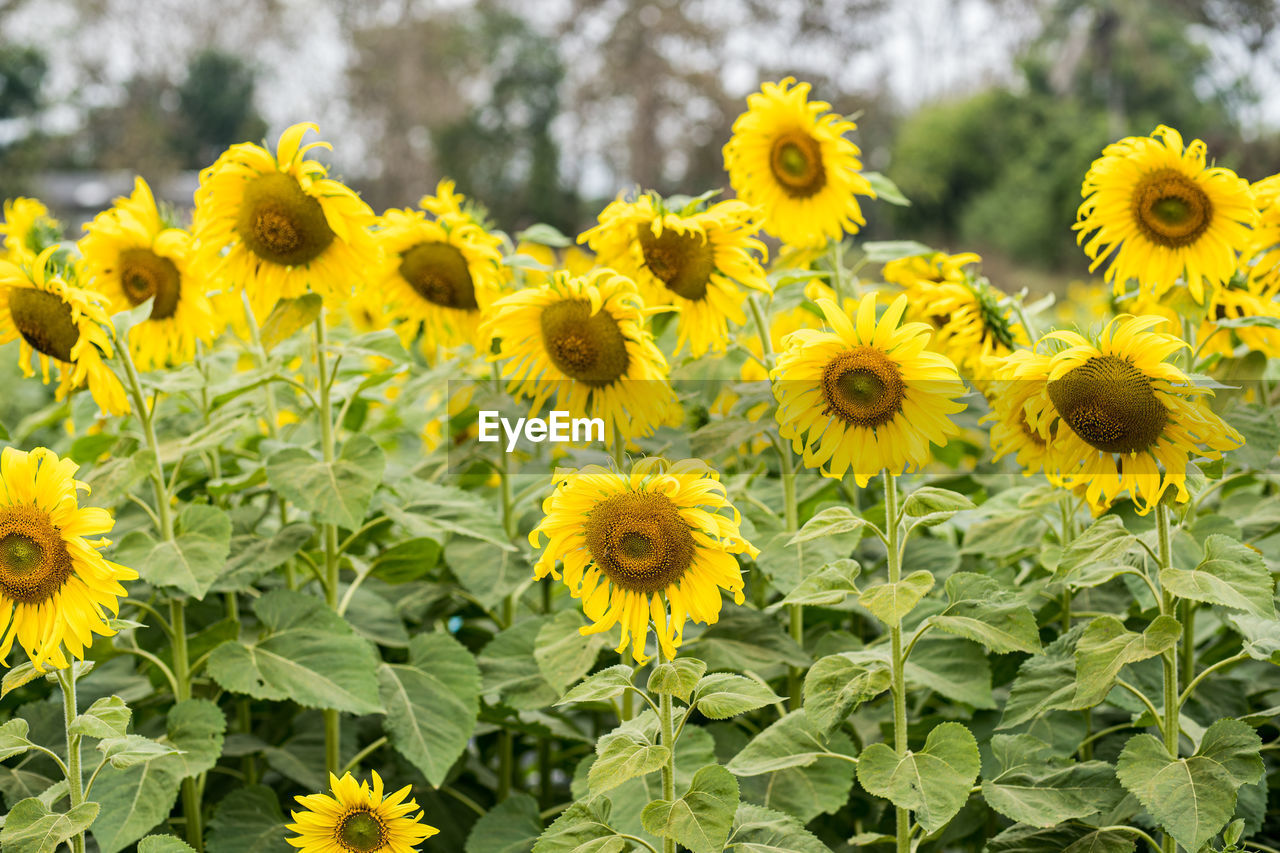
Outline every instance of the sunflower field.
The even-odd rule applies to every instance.
[[[858,237],[868,206],[911,203],[888,178],[864,169],[851,122],[790,77],[750,95],[722,150],[730,191],[624,192],[576,237],[542,224],[508,236],[447,180],[413,206],[377,214],[321,162],[315,125],[294,124],[274,144],[236,143],[200,173],[190,218],[158,202],[144,180],[72,235],[36,198],[5,201],[0,293],[5,389],[0,406],[0,785],[3,852],[303,853],[837,853],[856,850],[997,853],[1280,853],[1280,464],[1280,175],[1249,184],[1170,126],[1110,143],[1083,176],[1075,233],[1099,278],[1056,303],[985,278],[978,255]]]

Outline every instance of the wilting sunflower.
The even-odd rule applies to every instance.
[[[413,799],[405,800],[412,788],[408,785],[394,793],[384,795],[383,783],[377,772],[372,772],[372,789],[368,782],[358,782],[347,772],[341,779],[330,773],[331,795],[322,793],[295,797],[304,810],[291,812],[294,823],[287,825],[287,829],[298,834],[285,840],[305,853],[413,853],[422,841],[438,833],[438,829],[422,823],[423,813]]]
[[[1012,452],[1025,477],[1045,470],[1050,444],[1056,431],[1056,424],[1046,425],[1046,436],[1029,420],[1029,404],[1042,399],[1047,392],[1044,364],[1047,357],[1029,350],[1020,349],[993,361],[992,381],[987,388],[987,398],[992,410],[982,421],[991,423],[989,438],[995,462]],[[1052,473],[1049,480],[1056,481]]]
[[[555,490],[543,504],[545,518],[530,534],[531,545],[540,549],[542,534],[549,539],[535,567],[536,578],[562,578],[555,563],[562,561],[563,581],[593,624],[580,628],[582,634],[605,632],[621,624],[620,653],[630,644],[635,661],[641,665],[647,662],[646,643],[651,621],[663,656],[672,660],[681,642],[686,619],[709,625],[717,622],[722,603],[721,588],[732,593],[736,604],[743,604],[744,581],[735,554],[759,554],[739,531],[740,516],[728,500],[717,473],[698,459],[670,463],[651,457],[636,461],[628,474],[594,466],[555,475]]]
[[[33,355],[38,356],[45,384],[49,381],[50,361],[58,367],[61,376],[56,398],[63,399],[67,393],[87,384],[91,394],[102,410],[111,414],[124,414],[130,411],[125,391],[119,380],[103,361],[113,355],[110,322],[102,296],[70,284],[59,271],[50,268],[50,261],[58,249],[54,245],[30,260],[30,266],[20,266],[0,260],[0,344],[20,339],[20,364],[25,376],[35,375],[30,363]]]
[[[1252,187],[1256,207],[1259,213],[1259,220],[1253,232],[1253,240],[1248,254],[1251,260],[1248,272],[1251,289],[1269,296],[1280,294],[1280,173],[1254,183]]]
[[[807,100],[811,86],[788,77],[777,83],[765,83],[760,92],[748,95],[748,109],[734,121],[732,137],[722,151],[733,189],[744,202],[764,213],[763,230],[796,247],[818,247],[830,240],[842,239],[844,232],[855,233],[866,223],[855,195],[876,196],[870,184],[861,173],[860,149],[844,135],[857,129],[854,123],[831,112],[827,102]]]
[[[323,164],[303,157],[313,147],[330,147],[322,141],[301,146],[303,135],[318,128],[312,123],[294,124],[281,135],[275,155],[252,142],[233,145],[200,174],[200,184],[195,194],[194,235],[198,246],[196,262],[214,279],[247,292],[256,315],[264,319],[279,299],[298,297],[309,288],[325,297],[344,297],[365,281],[367,268],[377,260],[377,247],[367,229],[374,219],[371,209],[350,189],[329,177]]]
[[[107,637],[116,633],[107,623],[105,613],[118,613],[118,599],[128,594],[119,582],[138,578],[136,571],[103,559],[99,551],[110,543],[100,537],[112,529],[114,522],[106,508],[78,506],[78,491],[88,491],[87,486],[73,478],[79,466],[43,447],[25,453],[9,446],[0,453],[0,633],[0,662],[4,661],[16,640],[38,668],[69,666],[65,652],[81,660],[95,633]]]
[[[3,209],[4,220],[0,227],[0,234],[4,235],[4,258],[19,264],[38,255],[47,248],[57,243],[61,237],[61,224],[49,214],[47,207],[37,199],[19,197],[4,202]]]
[[[484,229],[475,219],[465,213],[451,181],[441,181],[434,196],[425,196],[420,202],[421,209],[388,210],[378,221],[376,237],[383,250],[383,261],[372,285],[387,296],[390,312],[401,321],[402,334],[409,336],[421,328],[425,335],[424,344],[449,348],[474,341],[481,315],[499,294],[508,274],[503,266],[502,239]]]
[[[1203,301],[1204,285],[1228,281],[1237,269],[1237,253],[1249,248],[1257,215],[1249,184],[1225,167],[1206,167],[1206,145],[1199,139],[1184,148],[1180,133],[1161,124],[1149,137],[1128,137],[1107,146],[1085,176],[1075,229],[1088,257],[1092,258],[1091,272],[1110,259],[1105,275],[1119,295],[1130,281],[1158,295],[1182,278],[1198,303]]]
[[[497,300],[481,326],[482,340],[497,339],[498,347],[489,359],[505,361],[501,374],[510,379],[509,391],[532,399],[535,413],[549,397],[556,397],[556,408],[570,411],[572,415],[604,419],[607,436],[617,427],[625,439],[645,435],[680,415],[678,405],[667,378],[668,365],[645,324],[647,311],[632,281],[605,267],[580,278],[558,271],[546,285],[522,290]]]
[[[781,436],[790,440],[806,467],[820,468],[825,475],[840,478],[850,469],[860,487],[884,468],[894,474],[923,465],[930,457],[930,443],[942,444],[959,431],[948,416],[966,408],[954,399],[965,392],[954,364],[945,356],[925,350],[929,340],[929,326],[919,323],[899,324],[907,305],[907,296],[899,296],[876,322],[876,293],[867,293],[858,304],[855,321],[828,298],[818,302],[833,332],[800,329],[788,336],[771,376],[779,406],[776,414]]]
[[[730,337],[728,323],[745,324],[743,288],[766,292],[770,290],[758,257],[767,253],[763,244],[753,236],[759,230],[750,207],[738,200],[720,202],[700,211],[690,206],[675,212],[656,194],[646,193],[629,202],[619,197],[599,214],[599,224],[578,237],[597,253],[598,262],[634,279],[648,305],[675,305],[679,310],[676,353],[688,344],[692,357],[725,350]]]
[[[1047,382],[1044,394],[1027,401],[1028,422],[1045,438],[1052,438],[1047,469],[1070,486],[1081,486],[1095,512],[1101,512],[1126,491],[1131,494],[1139,513],[1147,513],[1170,487],[1176,490],[1176,500],[1186,502],[1185,473],[1189,457],[1220,458],[1221,452],[1240,446],[1243,437],[1205,406],[1201,397],[1211,391],[1194,385],[1180,369],[1165,359],[1188,344],[1173,335],[1150,330],[1165,322],[1162,317],[1122,315],[1106,325],[1095,343],[1072,331],[1054,331],[1045,336],[1045,340],[1062,342],[1067,348],[1039,360],[1039,376]],[[1027,378],[1034,378],[1034,370],[1026,369]]]
[[[200,266],[195,263],[191,234],[164,222],[148,184],[138,176],[132,196],[115,200],[114,206],[84,226],[86,233],[79,244],[89,285],[108,298],[112,312],[125,311],[153,298],[149,318],[130,329],[129,341],[139,367],[144,370],[192,360],[197,342],[210,343],[220,329],[206,292],[206,282]]]

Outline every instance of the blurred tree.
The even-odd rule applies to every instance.
[[[257,111],[255,104],[256,75],[253,69],[237,56],[217,50],[204,50],[189,62],[187,78],[177,87],[177,127],[171,146],[182,156],[184,168],[198,169],[213,162],[220,153],[231,144],[243,141],[260,141],[265,135],[268,126]]]
[[[30,46],[2,45],[0,49],[0,121],[9,126],[5,141],[0,143],[0,195],[7,197],[28,192],[27,179],[32,163],[38,161],[40,154],[39,127],[32,119],[42,105],[42,89],[48,70],[47,60],[42,52]]]

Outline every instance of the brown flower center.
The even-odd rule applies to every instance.
[[[306,193],[294,176],[279,172],[272,172],[255,177],[245,188],[237,229],[242,240],[258,257],[277,264],[289,266],[304,265],[321,255],[336,237],[327,222],[320,201]]]
[[[607,498],[596,504],[587,516],[584,529],[587,547],[595,564],[619,587],[634,592],[653,593],[679,581],[692,565],[696,552],[696,545],[687,522],[681,517],[677,508],[665,494],[645,492],[624,492]]]
[[[423,242],[402,253],[399,273],[420,297],[434,304],[445,307],[469,311],[478,309],[473,280],[466,260],[458,248],[448,243]]]
[[[160,320],[172,317],[176,311],[181,296],[181,276],[175,264],[169,259],[158,255],[149,249],[132,248],[121,251],[119,260],[121,287],[131,305],[136,306],[154,297],[150,320]]]
[[[827,182],[820,144],[808,134],[801,131],[789,131],[778,136],[773,143],[770,154],[770,164],[772,173],[786,194],[794,198],[808,198],[822,190]]]
[[[335,840],[341,848],[352,853],[372,853],[381,849],[388,839],[387,827],[379,817],[365,808],[348,814],[342,818],[335,831]]]
[[[593,386],[607,386],[624,375],[629,365],[629,355],[626,348],[626,340],[615,318],[604,308],[592,315],[590,301],[573,299],[555,303],[542,311],[540,322],[544,347],[554,365],[567,376]]]
[[[1170,248],[1177,248],[1194,243],[1208,228],[1212,220],[1213,208],[1211,200],[1194,180],[1174,169],[1161,169],[1144,176],[1135,190],[1132,202],[1132,215],[1140,231],[1152,242]]]
[[[704,236],[689,232],[681,233],[667,228],[657,237],[647,225],[638,225],[637,236],[644,254],[645,264],[654,276],[664,283],[669,290],[686,299],[697,301],[705,298],[710,277],[714,269],[714,252],[709,240]]]
[[[1065,421],[1083,440],[1098,450],[1114,453],[1142,452],[1156,443],[1168,419],[1168,412],[1156,397],[1149,377],[1129,362],[1116,356],[1106,355],[1093,357],[1047,385],[1050,398]]]
[[[867,345],[839,353],[823,368],[822,391],[827,404],[823,414],[833,414],[851,425],[867,427],[875,427],[888,423],[900,412],[905,395],[905,385],[897,365],[882,351]]]
[[[12,505],[0,508],[0,596],[19,603],[38,604],[48,601],[74,573],[73,563],[59,530],[51,522],[47,514],[34,505]]]
[[[9,289],[9,312],[15,327],[25,341],[35,350],[51,358],[68,363],[72,361],[72,351],[80,338],[80,331],[72,316],[71,305],[56,294],[35,288],[18,287]]]

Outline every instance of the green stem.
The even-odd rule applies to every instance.
[[[613,433],[613,458],[617,472],[625,477],[627,469],[626,441],[619,426],[615,422]],[[625,691],[621,698],[620,722],[630,721],[634,716],[634,695],[629,691]],[[619,653],[621,663],[627,663],[626,657],[626,651]]]
[[[781,472],[784,498],[784,507],[785,529],[788,534],[794,534],[799,528],[794,463],[790,449],[783,447],[780,453]],[[791,710],[800,709],[802,702],[802,691],[805,669],[792,666],[788,674],[789,697]],[[789,607],[789,625],[791,638],[803,649],[804,641],[804,614],[803,605],[792,603]],[[802,564],[803,556],[803,545],[799,543],[796,547],[796,560]]]
[[[247,292],[241,291],[246,324],[250,334],[251,342],[255,360],[260,369],[266,369],[269,357],[261,339],[259,326],[250,304]],[[276,437],[278,428],[278,413],[276,404],[274,387],[271,382],[265,382],[263,387],[267,412],[267,429],[269,437]]]
[[[514,751],[513,736],[509,729],[504,728],[499,734],[499,761],[498,784],[496,793],[497,801],[502,802],[510,796],[514,771]]]
[[[837,303],[843,311],[845,294],[843,267],[843,252],[844,248],[843,239],[839,239],[829,242],[829,257],[832,270],[832,288],[835,294]]]
[[[323,309],[314,324],[315,332],[316,358],[322,457],[325,463],[331,465],[336,457],[330,382],[325,321]],[[338,611],[339,568],[337,526],[327,522],[323,527],[324,569],[326,602],[332,611]],[[339,710],[326,708],[323,713],[325,737],[325,763],[327,773],[337,774],[341,766],[340,745],[340,721]]]
[[[674,732],[672,706],[672,698],[669,692],[660,693],[660,704],[659,713],[661,729],[661,743],[668,749],[668,757],[662,769],[662,796],[665,801],[674,803],[675,797],[674,775],[675,771],[675,748],[676,744]],[[663,853],[676,853],[676,844],[673,838],[663,836]],[[657,658],[659,664],[665,661],[660,645]]]
[[[907,727],[905,677],[904,672],[906,659],[902,647],[902,629],[900,621],[891,626],[891,660],[892,668],[895,752],[901,757],[907,752]],[[885,530],[887,538],[888,580],[890,584],[898,583],[901,575],[901,553],[899,545],[898,502],[896,477],[886,469],[883,473],[886,511]],[[911,822],[908,810],[896,807],[896,831],[897,853],[910,853]]]
[[[82,735],[71,733],[71,725],[77,714],[76,682],[75,661],[71,666],[64,670],[59,671],[57,677],[62,690],[64,701],[64,720],[67,743],[67,762],[66,766],[70,806],[73,809],[84,802],[84,792],[81,761],[81,743]],[[85,835],[81,831],[71,838],[71,847],[74,853],[85,853]]]
[[[1184,600],[1179,603],[1179,613],[1182,624],[1182,644],[1180,684],[1184,690],[1195,678],[1195,606],[1193,601]]]
[[[1178,649],[1176,644],[1162,655],[1163,683],[1163,714],[1162,733],[1166,750],[1176,758],[1179,750]],[[1160,569],[1172,568],[1171,526],[1168,508],[1161,501],[1156,508],[1156,519],[1159,541],[1158,550]],[[1163,590],[1161,601],[1161,614],[1171,615],[1176,605],[1171,593]],[[1176,853],[1177,843],[1166,831],[1162,837],[1162,853]]]

